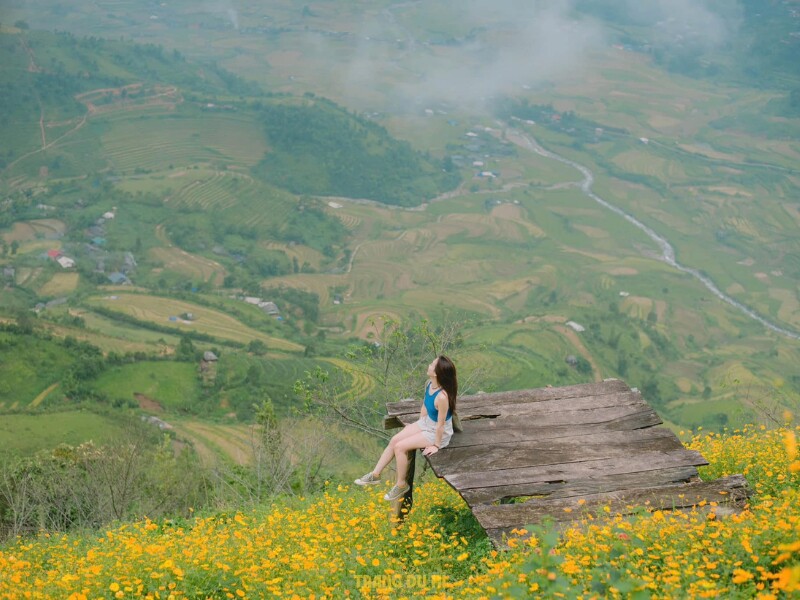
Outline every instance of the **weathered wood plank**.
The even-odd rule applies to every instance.
[[[567,408],[571,410],[582,410],[632,404],[646,405],[640,393],[629,390],[599,395],[575,397],[567,400],[557,398],[550,398],[528,403],[522,402],[504,402],[499,397],[493,401],[471,406],[460,398],[457,404],[457,410],[462,419],[469,420],[476,417],[490,418],[499,416],[549,413]],[[420,402],[406,402],[402,411],[398,410],[394,415],[411,414],[419,414]]]
[[[639,393],[629,392],[607,394],[595,397],[573,398],[567,406],[557,400],[546,400],[531,405],[519,404],[499,404],[478,410],[465,410],[459,405],[457,410],[466,431],[468,431],[468,425],[513,419],[517,421],[524,420],[534,423],[544,419],[555,420],[562,423],[583,422],[593,417],[597,411],[626,407],[627,411],[636,410],[641,411],[652,410],[644,401]],[[398,413],[384,418],[384,428],[398,427],[416,421],[419,416],[419,406],[417,402],[409,412]]]
[[[470,506],[483,503],[488,504],[513,498],[535,496],[535,500],[549,498],[563,498],[611,492],[620,490],[664,486],[688,481],[697,477],[698,473],[696,466],[682,466],[643,472],[625,473],[615,473],[608,475],[594,475],[581,479],[573,479],[564,481],[524,483],[520,484],[462,490],[461,495]]]
[[[564,409],[556,412],[539,414],[534,417],[523,419],[516,417],[500,417],[496,419],[462,420],[467,432],[467,424],[470,431],[502,426],[503,428],[511,426],[526,425],[539,427],[603,422],[626,415],[634,414],[653,409],[636,403],[635,404],[610,407],[599,407],[580,410]]]
[[[661,419],[655,411],[649,407],[643,410],[632,407],[621,407],[618,409],[593,412],[584,411],[583,415],[588,422],[582,423],[578,422],[565,424],[539,423],[528,424],[510,423],[502,421],[498,424],[497,420],[468,421],[462,422],[466,434],[458,434],[453,436],[448,447],[442,451],[446,453],[455,448],[477,446],[484,446],[497,436],[497,432],[501,431],[509,443],[537,440],[546,440],[577,436],[593,433],[630,431],[649,428],[662,423]]]
[[[610,379],[602,382],[583,384],[577,384],[569,386],[485,393],[461,396],[458,399],[459,410],[471,407],[491,406],[497,403],[508,404],[521,403],[525,404],[551,400],[567,400],[574,398],[596,396],[630,391],[630,387],[623,380]],[[421,401],[405,399],[400,401],[387,403],[387,410],[389,415],[399,414],[407,411],[409,403],[416,402],[417,410]]]
[[[491,505],[481,504],[473,506],[473,512],[485,530],[539,523],[547,516],[557,521],[568,521],[580,518],[582,514],[600,511],[607,505],[612,513],[630,514],[638,507],[645,507],[649,510],[669,510],[692,507],[704,502],[731,503],[745,503],[750,493],[746,480],[740,474],[713,481],[700,481],[654,488],[627,490],[609,494],[601,494],[555,499],[545,499],[516,504]]]
[[[666,452],[683,449],[682,444],[670,430],[649,428],[626,432],[606,432],[555,439],[514,442],[507,443],[504,430],[493,431],[485,446],[478,448],[473,446],[448,448],[431,456],[429,461],[436,475],[440,477],[459,472],[482,472],[515,469],[545,464],[557,464],[572,463],[587,457],[594,459],[620,457],[642,452]]]
[[[568,481],[595,475],[610,475],[616,473],[627,473],[651,471],[666,468],[685,466],[701,466],[709,464],[698,452],[682,448],[667,452],[644,452],[620,457],[608,458],[603,457],[599,458],[584,456],[580,459],[570,463],[543,464],[515,469],[496,470],[481,472],[462,472],[444,476],[448,483],[457,490],[550,481]]]
[[[505,417],[536,418],[540,415],[556,413],[567,409],[571,411],[592,410],[621,406],[629,406],[634,405],[642,407],[647,406],[639,393],[629,391],[628,392],[576,398],[571,399],[567,404],[557,399],[528,404],[499,404],[479,408],[474,410],[458,408],[459,414],[463,420],[471,420],[474,414],[492,418]]]

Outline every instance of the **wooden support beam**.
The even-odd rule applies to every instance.
[[[413,493],[417,450],[412,450],[407,453],[408,459],[408,466],[406,479],[410,489],[400,498],[392,502],[392,518],[400,522],[403,521],[410,511],[413,505]]]

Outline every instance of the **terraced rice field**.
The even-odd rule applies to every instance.
[[[16,284],[23,287],[36,280],[43,271],[42,267],[36,268],[23,267],[16,270]]]
[[[297,201],[289,194],[242,174],[225,171],[218,171],[203,179],[193,181],[173,194],[167,201],[178,206],[188,206],[206,211],[225,211],[226,221],[237,225],[264,230],[278,229],[285,223],[290,211],[296,207]]]
[[[365,374],[354,369],[350,363],[342,359],[336,358],[324,358],[323,360],[331,364],[340,370],[348,376],[351,383],[350,388],[342,393],[357,398],[365,398],[371,393],[375,386],[374,381]]]
[[[76,289],[79,281],[79,274],[76,272],[55,273],[52,278],[41,287],[38,292],[40,296],[44,297],[53,296],[61,296],[68,295]]]
[[[296,343],[266,335],[247,326],[225,313],[187,302],[173,299],[142,294],[118,294],[112,296],[94,297],[88,301],[89,305],[96,305],[127,314],[141,320],[151,321],[160,325],[172,326],[178,329],[192,330],[222,338],[244,343],[257,339],[263,341],[271,348],[292,352],[301,352],[304,348]],[[171,321],[170,317],[176,318],[185,313],[192,313],[196,319],[192,321],[175,320]]]
[[[212,467],[218,464],[221,458],[239,465],[248,465],[253,463],[253,426],[244,424],[233,424],[229,425],[205,423],[198,421],[172,421],[168,420],[178,435],[191,443],[205,467]]]
[[[54,241],[66,232],[66,225],[61,221],[54,219],[41,219],[14,223],[10,232],[3,233],[3,239],[9,244],[14,241],[21,242],[28,242],[37,239],[51,239]]]
[[[167,165],[187,165],[212,162],[253,166],[263,157],[266,147],[261,130],[252,120],[242,117],[210,114],[202,117],[182,117],[178,115],[163,115],[149,118],[144,122],[129,117],[125,120],[107,119],[110,126],[103,136],[102,142],[109,160],[119,171],[131,171],[135,169],[163,170]]]
[[[238,195],[247,188],[252,187],[252,179],[240,175],[219,171],[214,173],[208,178],[201,181],[195,181],[184,187],[169,199],[169,203],[181,206],[187,206],[207,210],[228,208],[236,204]]]
[[[262,287],[280,287],[284,286],[314,293],[318,295],[322,306],[330,305],[332,301],[330,294],[330,289],[337,286],[347,284],[347,276],[343,275],[321,274],[297,274],[270,278],[262,282]]]
[[[298,263],[301,267],[306,262],[314,268],[319,268],[324,257],[322,253],[310,247],[300,244],[289,244],[271,241],[267,241],[260,244],[265,248],[269,250],[273,250],[282,252],[288,256],[290,260],[296,258]]]
[[[71,335],[80,339],[84,339],[106,351],[114,350],[118,352],[137,351],[152,351],[156,347],[161,353],[165,353],[168,347],[177,345],[179,338],[165,333],[146,330],[138,327],[133,327],[105,317],[86,309],[71,309],[69,314],[82,318],[86,325],[85,329],[64,328],[61,330],[53,329],[57,335]]]
[[[150,258],[163,264],[165,269],[182,274],[192,281],[208,282],[215,286],[221,286],[224,281],[226,270],[222,265],[215,261],[207,258],[189,253],[177,247],[161,248],[151,248],[148,252]]]
[[[338,218],[347,229],[352,231],[358,228],[358,226],[362,223],[362,219],[354,215],[343,212],[340,210],[329,210],[328,212]]]

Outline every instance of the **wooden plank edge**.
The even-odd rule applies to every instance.
[[[743,475],[739,474],[708,482],[704,481],[585,496],[554,499],[534,500],[519,504],[492,505],[480,504],[473,506],[473,513],[485,529],[520,526],[540,522],[550,516],[556,521],[570,521],[593,513],[632,514],[643,508],[649,511],[667,511],[702,506],[713,502],[717,505],[743,505],[752,493]]]
[[[660,507],[651,505],[634,507],[632,510],[616,511],[611,510],[611,514],[621,514],[625,516],[637,513],[643,508],[649,512],[661,511],[666,512],[680,512],[684,513],[693,512],[704,513],[708,515],[713,514],[715,519],[723,519],[739,513],[747,507],[747,502],[752,493],[743,475],[737,474],[709,482],[693,482],[685,485],[700,485],[704,484],[721,488],[716,490],[720,499],[704,499],[691,504],[684,502],[675,503],[671,506]],[[501,550],[510,549],[507,541],[513,530],[525,530],[529,527],[537,525],[545,519],[535,522],[531,522],[525,525],[518,524],[484,528],[490,540],[495,548]],[[553,529],[560,533],[577,526],[583,526],[584,522],[580,521],[588,512],[581,513],[567,513],[567,517],[552,521],[551,525]],[[526,535],[513,536],[525,539]]]

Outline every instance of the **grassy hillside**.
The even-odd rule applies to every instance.
[[[719,435],[697,435],[689,445],[707,457],[711,465],[702,469],[704,479],[744,472],[755,494],[745,512],[728,518],[714,518],[714,499],[686,513],[659,512],[626,518],[604,512],[584,515],[574,527],[559,533],[536,527],[527,541],[512,536],[508,552],[494,552],[460,498],[442,482],[425,477],[415,491],[415,506],[401,527],[387,519],[388,504],[382,502],[383,487],[366,489],[332,484],[316,497],[286,499],[249,512],[221,512],[159,522],[147,520],[90,535],[44,536],[12,542],[0,548],[0,594],[38,593],[48,595],[143,595],[271,597],[294,596],[378,598],[408,596],[463,598],[517,597],[531,595],[554,597],[665,597],[790,598],[800,590],[800,540],[797,535],[800,477],[796,440],[800,428],[785,428],[771,431],[749,428]]]
[[[48,451],[60,444],[77,446],[88,441],[102,444],[113,439],[123,431],[123,425],[119,420],[107,415],[100,415],[87,411],[68,411],[52,412],[44,420],[41,415],[29,414],[4,414],[0,422],[0,444],[5,451],[25,455],[31,455],[41,451]]]

